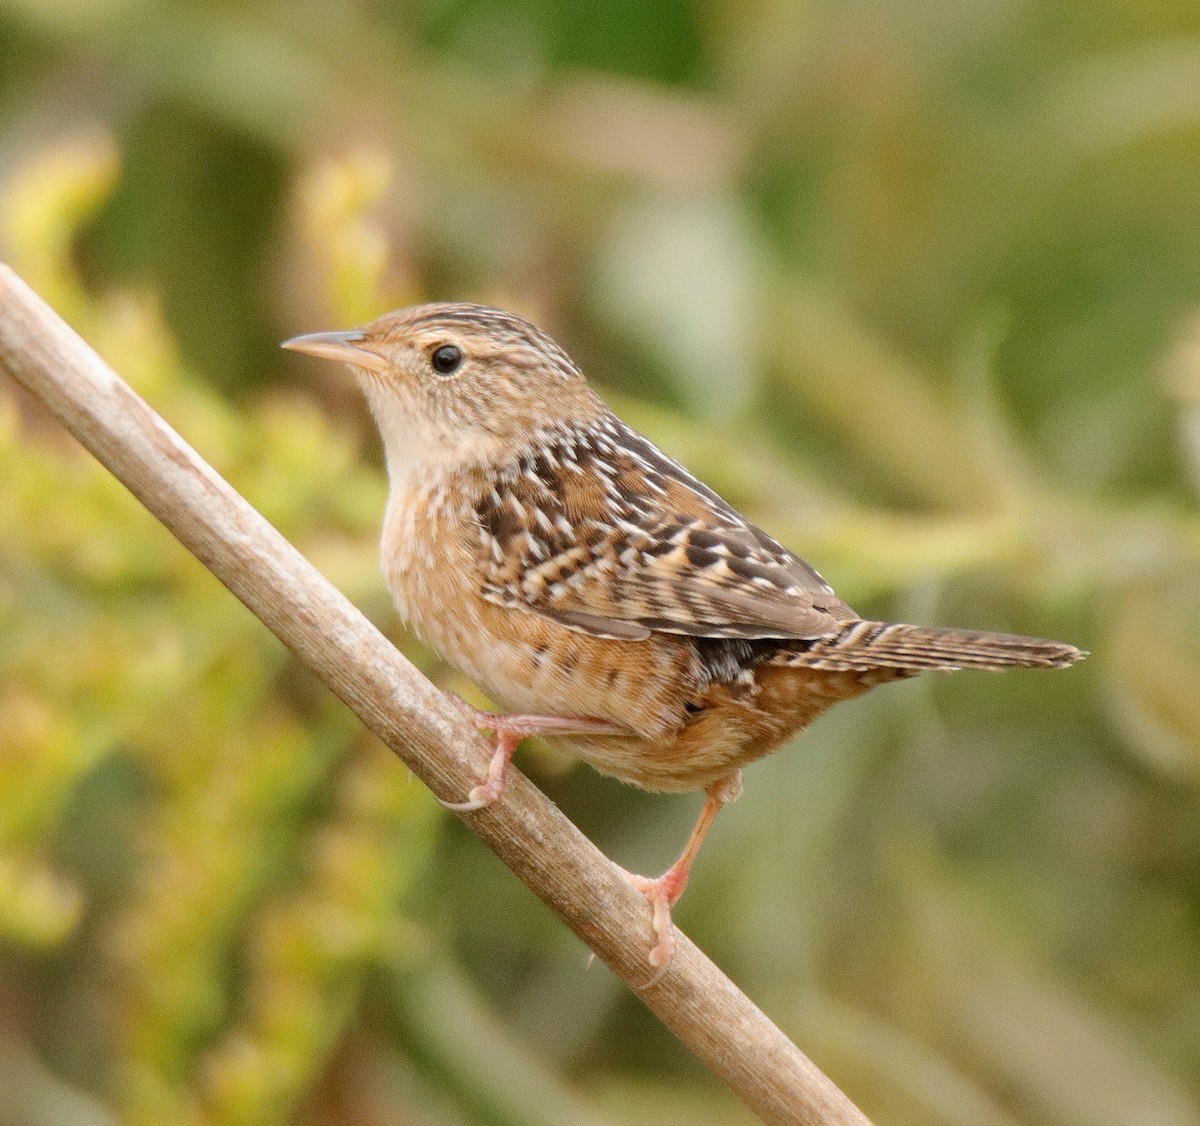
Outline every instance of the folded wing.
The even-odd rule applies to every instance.
[[[481,552],[485,553],[485,597],[500,605],[529,609],[579,630],[608,638],[644,639],[655,631],[716,638],[814,639],[836,635],[841,623],[856,617],[814,569],[756,527],[656,447],[609,414],[586,430],[564,431],[506,470],[477,509]]]

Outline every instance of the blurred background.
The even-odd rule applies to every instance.
[[[440,685],[471,689],[399,630],[376,567],[385,484],[375,430],[343,371],[277,350],[285,336],[359,324],[387,308],[427,299],[472,299],[515,308],[554,333],[618,410],[822,571],[864,615],[1027,632],[1074,641],[1094,655],[1072,672],[926,677],[839,707],[787,751],[756,765],[703,852],[677,921],[880,1125],[1183,1126],[1200,1121],[1200,19],[1192,0],[589,0],[427,0],[409,3],[0,0],[0,254]],[[478,843],[144,511],[5,378],[0,403],[0,1125],[745,1123],[750,1117]],[[616,862],[655,873],[676,857],[700,799],[640,794],[530,745],[520,764]]]

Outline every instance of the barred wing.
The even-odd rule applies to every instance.
[[[477,511],[481,549],[485,554],[485,597],[500,605],[530,609],[576,629],[606,637],[642,639],[657,631],[716,638],[814,639],[835,634],[841,622],[855,617],[815,570],[746,520],[716,494],[610,414],[587,428],[561,432],[503,472]]]

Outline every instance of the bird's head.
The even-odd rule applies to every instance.
[[[359,330],[309,333],[286,341],[282,347],[348,363],[355,373],[380,428],[391,475],[415,473],[433,467],[492,463],[511,459],[557,423],[589,420],[604,409],[571,359],[549,336],[519,316],[490,307],[461,303],[441,303],[416,306],[387,313]]]

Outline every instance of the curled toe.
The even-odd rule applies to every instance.
[[[674,956],[675,950],[674,929],[672,924],[668,922],[665,930],[659,934],[658,942],[648,951],[647,960],[650,965],[661,971],[647,984],[655,984],[666,970]]]
[[[459,802],[452,802],[437,798],[438,803],[446,809],[456,812],[467,812],[479,810],[491,804],[498,798],[499,794],[492,792],[488,786],[476,786],[468,794],[466,800]]]

